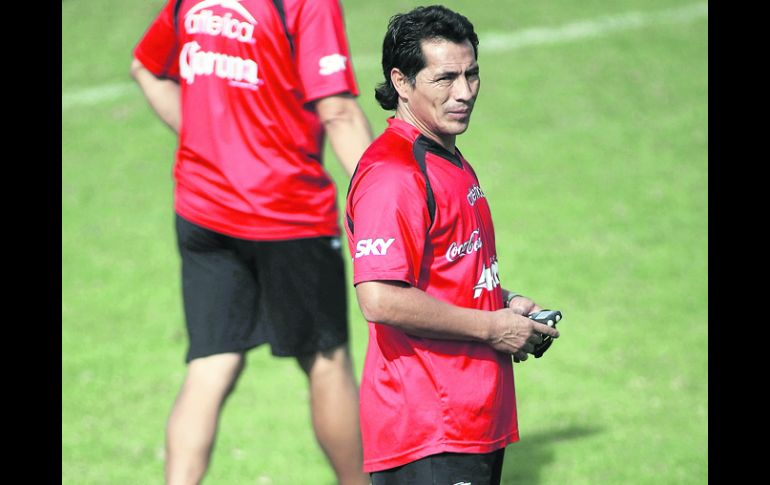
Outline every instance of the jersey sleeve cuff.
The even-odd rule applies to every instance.
[[[404,282],[414,287],[416,283],[413,278],[399,271],[400,272],[364,272],[355,274],[353,284],[356,285],[360,283],[371,281],[399,281]]]

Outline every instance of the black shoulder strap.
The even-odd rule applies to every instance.
[[[425,180],[426,186],[426,203],[430,218],[430,223],[428,232],[434,223],[436,208],[435,199],[431,184],[427,173],[426,160],[426,153],[428,151],[428,144],[422,135],[418,137],[413,146],[413,156],[421,171]],[[346,221],[351,233],[354,233],[354,222],[350,216],[346,211]],[[347,194],[349,195],[352,185],[352,181],[355,174],[355,170],[348,187]],[[357,165],[356,172],[358,167]]]
[[[183,0],[175,0],[175,3],[173,11],[173,21],[175,33],[178,29],[178,14],[181,7],[182,3]]]
[[[178,76],[170,77],[169,72],[172,65],[177,62],[179,37],[178,36],[178,15],[182,5],[182,0],[175,0],[173,8],[173,27],[176,35],[174,41],[177,48],[169,52],[161,72],[158,76],[161,79],[170,79],[176,82],[179,82]]]
[[[285,34],[290,46],[292,56],[294,56],[294,45],[293,40],[289,32],[286,20],[286,15],[284,7],[283,0],[273,0],[273,4],[277,11],[281,20],[284,30]]]
[[[424,177],[426,185],[426,201],[430,219],[429,231],[432,226],[435,218],[435,211],[436,211],[434,194],[430,182],[427,172],[426,161],[427,144],[426,144],[422,135],[419,135],[413,146],[413,155]]]

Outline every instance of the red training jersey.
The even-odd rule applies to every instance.
[[[418,129],[405,121],[391,118],[387,129],[365,152],[351,181],[346,207],[348,244],[353,257],[354,283],[381,280],[404,281],[436,298],[463,307],[491,311],[503,308],[493,226],[489,206],[473,170],[460,153],[454,154],[420,134]],[[369,339],[361,386],[361,420],[364,451],[364,471],[371,472],[392,468],[440,452],[488,453],[519,439],[511,356],[479,342],[418,338],[389,325],[368,321]],[[423,157],[435,202],[435,218],[432,223],[427,200],[428,186],[417,160]]]
[[[272,1],[260,0],[169,0],[133,51],[136,58],[155,75],[180,82],[182,123],[174,168],[175,190],[175,210],[186,219],[221,233],[252,240],[278,240],[339,235],[335,186],[322,164],[323,130],[310,102],[324,97],[345,92],[358,95],[347,43],[340,0],[284,0],[286,29]]]

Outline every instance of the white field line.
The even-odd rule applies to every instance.
[[[480,33],[480,47],[485,52],[497,52],[515,50],[525,47],[568,42],[600,36],[616,32],[642,28],[646,26],[670,23],[685,23],[708,17],[708,3],[698,3],[681,7],[653,12],[630,12],[574,22],[555,27],[536,27],[514,32],[498,32]],[[66,91],[62,93],[62,110],[73,107],[93,105],[120,97],[132,92],[139,93],[139,88],[133,82],[123,82]],[[379,69],[379,54],[365,54],[353,58],[355,69]]]
[[[574,22],[554,28],[531,28],[516,32],[506,33],[491,33],[484,35],[480,35],[480,45],[486,51],[507,51],[529,46],[567,42],[601,36],[613,32],[630,30],[652,25],[671,23],[684,23],[708,16],[708,3],[701,3],[678,8],[649,13],[629,12],[619,15],[598,17],[594,19]]]

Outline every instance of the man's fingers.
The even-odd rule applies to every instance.
[[[532,332],[534,333],[529,337],[528,341],[534,345],[536,346],[541,344],[543,340],[543,335],[536,332]]]
[[[550,335],[554,338],[558,338],[559,332],[554,328],[544,324],[537,322],[533,322],[533,330],[542,334]]]

